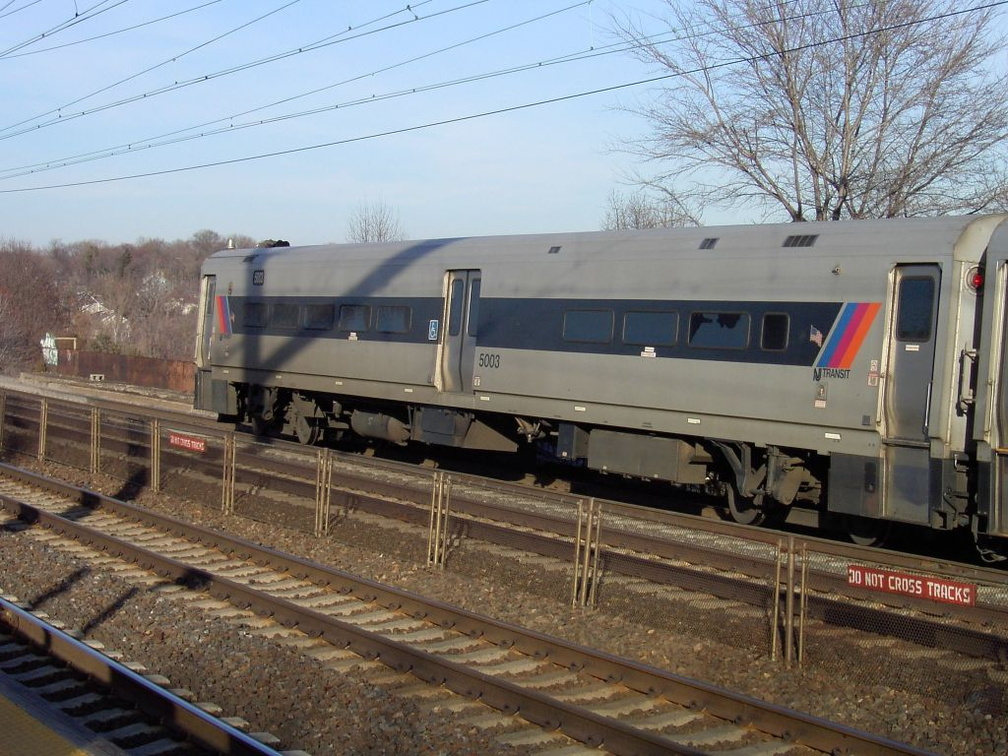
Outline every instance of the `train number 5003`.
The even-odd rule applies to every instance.
[[[480,353],[478,360],[478,366],[481,368],[496,369],[500,367],[500,355],[493,353]]]

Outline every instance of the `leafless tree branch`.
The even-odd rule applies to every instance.
[[[994,73],[989,62],[1005,41],[993,31],[993,9],[965,9],[953,0],[668,0],[670,24],[678,33],[673,43],[654,43],[632,19],[620,22],[618,34],[635,45],[637,55],[674,75],[655,101],[635,109],[652,125],[650,137],[625,147],[663,169],[660,177],[685,201],[716,199],[721,206],[775,208],[793,220],[883,217],[970,212],[1004,206],[1008,127],[1008,76]]]

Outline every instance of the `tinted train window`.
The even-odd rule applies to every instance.
[[[678,314],[674,312],[627,312],[624,317],[623,332],[623,342],[629,344],[648,346],[672,346],[677,342]]]
[[[331,304],[314,304],[306,306],[305,319],[305,328],[313,330],[328,330],[333,326],[335,307]]]
[[[768,313],[763,316],[761,338],[761,349],[769,351],[782,351],[787,348],[789,337],[789,315],[780,313]]]
[[[411,325],[411,311],[409,307],[405,306],[379,306],[377,309],[376,330],[383,333],[408,333]]]
[[[611,310],[570,310],[565,313],[563,329],[563,338],[568,341],[596,343],[609,343],[612,339],[614,316]]]
[[[906,277],[901,280],[899,288],[896,334],[898,340],[923,342],[930,340],[933,321],[934,291],[935,281],[930,277]]]
[[[277,303],[272,306],[270,324],[275,327],[282,328],[296,328],[299,323],[299,319],[300,311],[297,305],[282,303]]]
[[[747,347],[749,342],[750,318],[749,313],[731,312],[707,312],[693,312],[690,317],[689,336],[689,346],[699,348],[742,349]]]
[[[476,279],[471,282],[467,330],[467,336],[477,336],[480,297],[481,289],[481,279]]]
[[[266,305],[261,302],[245,302],[243,308],[243,317],[242,322],[245,327],[263,328],[266,323]]]
[[[359,332],[368,330],[370,325],[370,307],[366,305],[341,305],[339,313],[339,321],[338,328],[342,331],[354,331]]]
[[[449,309],[448,336],[457,336],[461,333],[463,313],[463,302],[465,291],[465,279],[456,278],[452,281],[450,294]]]

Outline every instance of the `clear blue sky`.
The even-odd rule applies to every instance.
[[[648,88],[639,86],[473,118],[469,117],[646,79],[654,71],[625,53],[601,54],[614,40],[610,15],[634,14],[659,31],[652,15],[664,13],[662,0],[418,0],[407,5],[403,0],[0,0],[0,239],[22,240],[44,248],[51,240],[129,242],[142,238],[184,239],[201,229],[310,243],[345,240],[349,215],[363,202],[382,202],[396,210],[411,238],[598,229],[608,195],[635,166],[634,159],[610,148],[620,140],[643,135],[647,124],[618,107],[648,96]],[[533,68],[445,86],[451,82],[541,63]],[[572,62],[544,65],[565,56],[581,56]]]

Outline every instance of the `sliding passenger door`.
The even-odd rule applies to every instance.
[[[197,338],[195,358],[196,366],[194,404],[195,408],[209,410],[213,405],[211,373],[212,361],[212,349],[216,308],[216,276],[203,276],[201,286],[199,319],[197,325]]]
[[[887,440],[926,444],[928,440],[929,409],[934,361],[940,269],[935,265],[903,265],[896,268],[895,287],[895,310],[892,325],[886,397]]]
[[[440,387],[442,391],[453,392],[472,391],[480,294],[481,274],[479,270],[453,270],[446,273],[446,293],[444,326],[442,334],[439,362]]]
[[[907,522],[928,523],[930,507],[930,455],[929,428],[941,271],[938,265],[899,265],[895,271],[893,299],[894,308],[890,326],[888,364],[885,388],[885,477],[884,516]]]
[[[215,311],[215,276],[203,276],[200,298],[201,309],[200,318],[198,323],[197,342],[195,360],[198,368],[205,368],[210,366],[210,361]]]

